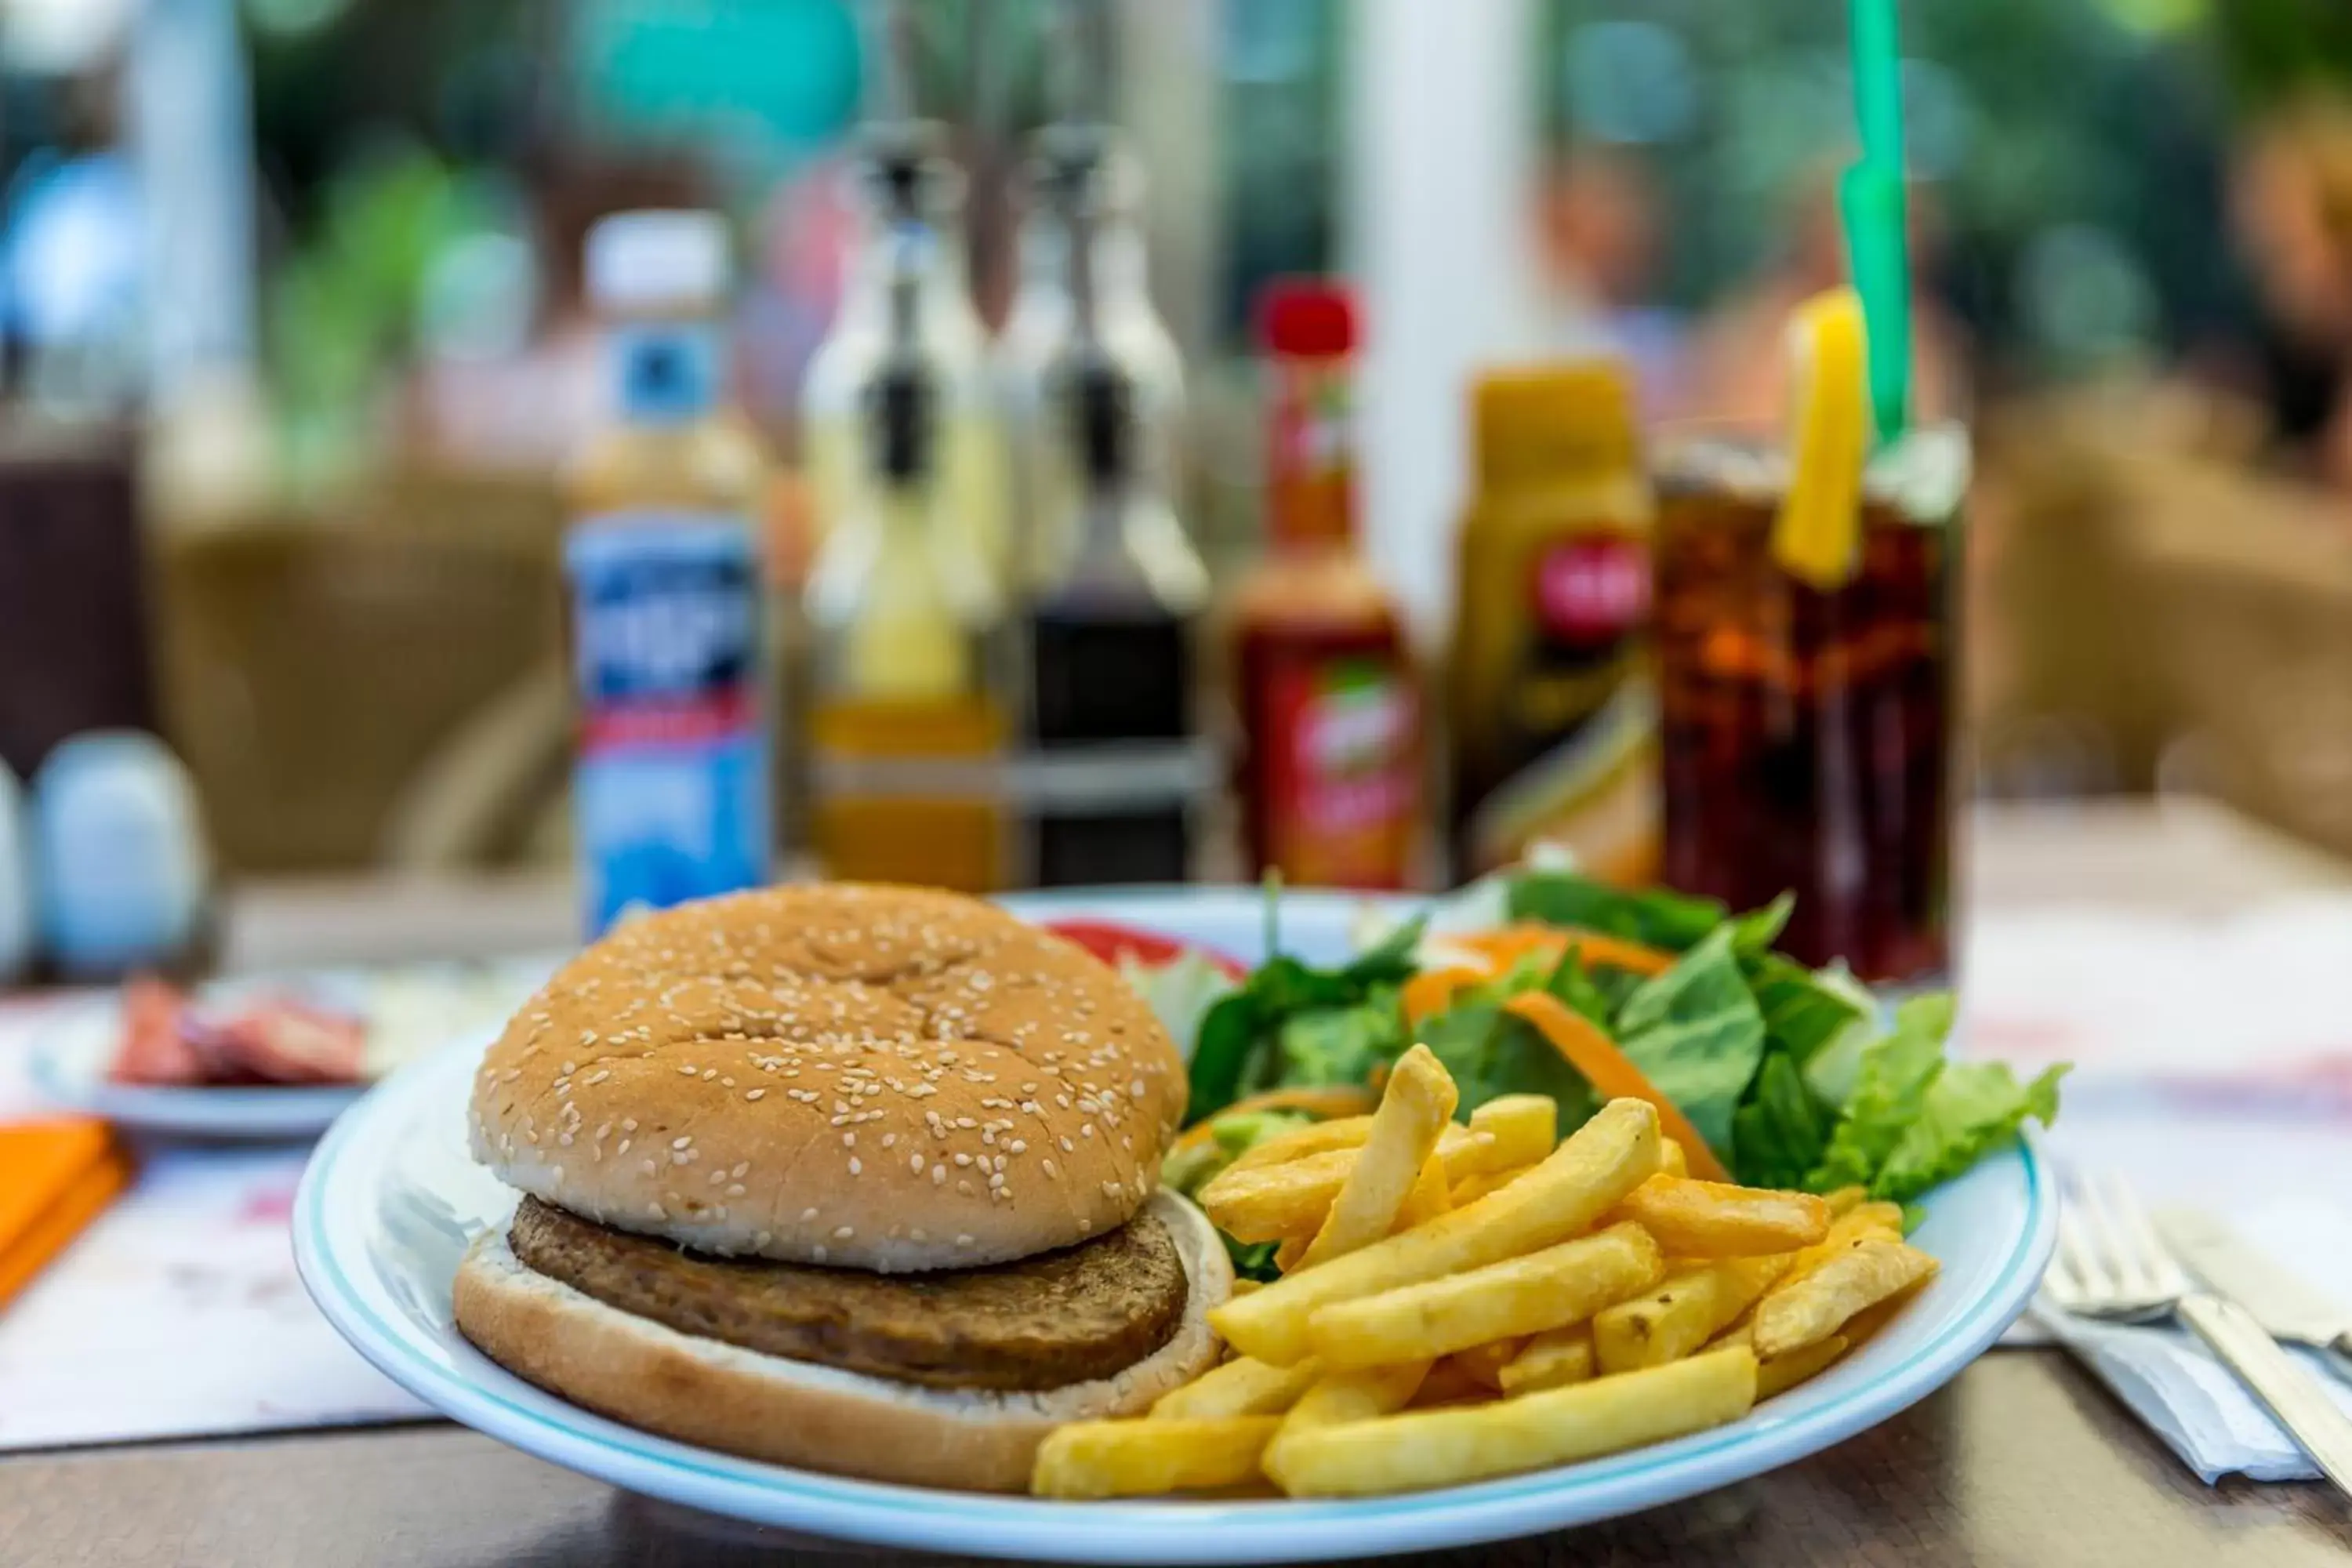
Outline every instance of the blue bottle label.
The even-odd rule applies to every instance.
[[[641,424],[672,425],[701,417],[716,405],[725,370],[719,331],[707,321],[628,323],[608,329],[605,340],[615,412],[623,419]]]
[[[738,516],[633,511],[606,514],[576,525],[567,541],[578,729],[574,796],[575,830],[592,936],[635,907],[656,908],[762,884],[767,879],[772,835],[759,564],[751,528]]]

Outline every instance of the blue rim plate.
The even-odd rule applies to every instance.
[[[1929,1195],[1917,1241],[1943,1260],[1939,1277],[1874,1341],[1829,1372],[1725,1427],[1574,1466],[1467,1487],[1369,1500],[1064,1502],[901,1488],[741,1460],[652,1436],[579,1409],[508,1373],[467,1345],[450,1321],[450,1280],[470,1236],[504,1219],[513,1199],[465,1152],[464,1106],[482,1041],[463,1041],[400,1071],[336,1121],[307,1169],[293,1214],[295,1258],[308,1289],[331,1324],[381,1371],[436,1410],[520,1449],[634,1492],[766,1525],[897,1548],[1077,1562],[1221,1563],[1350,1558],[1464,1545],[1592,1521],[1679,1500],[1788,1465],[1885,1420],[1943,1384],[1993,1342],[2024,1309],[2054,1247],[2056,1202],[2035,1142],[2024,1141]],[[1255,959],[1261,948],[1261,906],[1255,891],[1071,894],[1007,901],[1029,914],[1118,920]],[[1358,900],[1293,894],[1283,904],[1283,946],[1314,958],[1343,952]]]
[[[131,1131],[162,1136],[231,1140],[298,1140],[316,1137],[363,1094],[363,1085],[265,1085],[184,1087],[117,1084],[106,1076],[121,1036],[122,1010],[118,994],[71,1003],[35,1037],[27,1062],[36,1088],[56,1103],[98,1115]]]

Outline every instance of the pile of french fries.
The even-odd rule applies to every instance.
[[[1230,1357],[1138,1418],[1074,1423],[1053,1432],[1036,1456],[1033,1491],[1064,1499],[1276,1489],[1294,1496],[1370,1495],[1452,1485],[1571,1462],[1722,1425],[1828,1367],[1869,1336],[1937,1268],[1935,1258],[1902,1241],[1900,1210],[1853,1190],[1824,1197],[1694,1180],[1647,1101],[1618,1099],[1560,1143],[1554,1101],[1539,1095],[1498,1098],[1455,1124],[1457,1088],[1431,1051],[1417,1046],[1396,1063],[1372,1114],[1314,1124],[1252,1149],[1202,1189],[1199,1199],[1219,1226],[1243,1242],[1277,1242],[1280,1280],[1237,1295],[1210,1315]]]

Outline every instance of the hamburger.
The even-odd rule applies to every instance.
[[[1117,973],[1075,946],[986,904],[941,891],[832,884],[764,890],[688,905],[624,926],[570,962],[511,1021],[485,1057],[470,1101],[473,1153],[521,1195],[511,1222],[477,1237],[454,1283],[457,1326],[490,1359],[559,1396],[644,1429],[749,1458],[911,1484],[1018,1490],[1045,1434],[1067,1420],[1136,1413],[1214,1363],[1220,1349],[1205,1321],[1233,1283],[1223,1244],[1199,1210],[1156,1187],[1160,1155],[1181,1117],[1187,1084],[1180,1058],[1150,1009]]]

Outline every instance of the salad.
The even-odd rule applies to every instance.
[[[1822,1194],[1860,1186],[1873,1198],[1905,1205],[2004,1145],[2029,1117],[2047,1124],[2056,1114],[2062,1066],[2021,1082],[2007,1065],[1947,1059],[1955,1004],[1948,992],[1915,995],[1890,1006],[1840,967],[1811,970],[1774,950],[1793,900],[1736,915],[1715,902],[1659,889],[1626,892],[1563,868],[1528,868],[1487,879],[1402,924],[1367,915],[1353,959],[1321,969],[1280,951],[1278,894],[1268,891],[1268,960],[1238,979],[1203,955],[1121,962],[1179,1038],[1192,1038],[1189,1124],[1166,1158],[1162,1179],[1188,1195],[1255,1145],[1310,1122],[1370,1111],[1391,1064],[1415,1042],[1428,1046],[1459,1086],[1458,1118],[1503,1095],[1536,1092],[1557,1100],[1563,1136],[1616,1097],[1637,1097],[1657,1107],[1664,1130],[1685,1149],[1692,1176]],[[1270,1279],[1272,1247],[1231,1246],[1245,1273]]]

